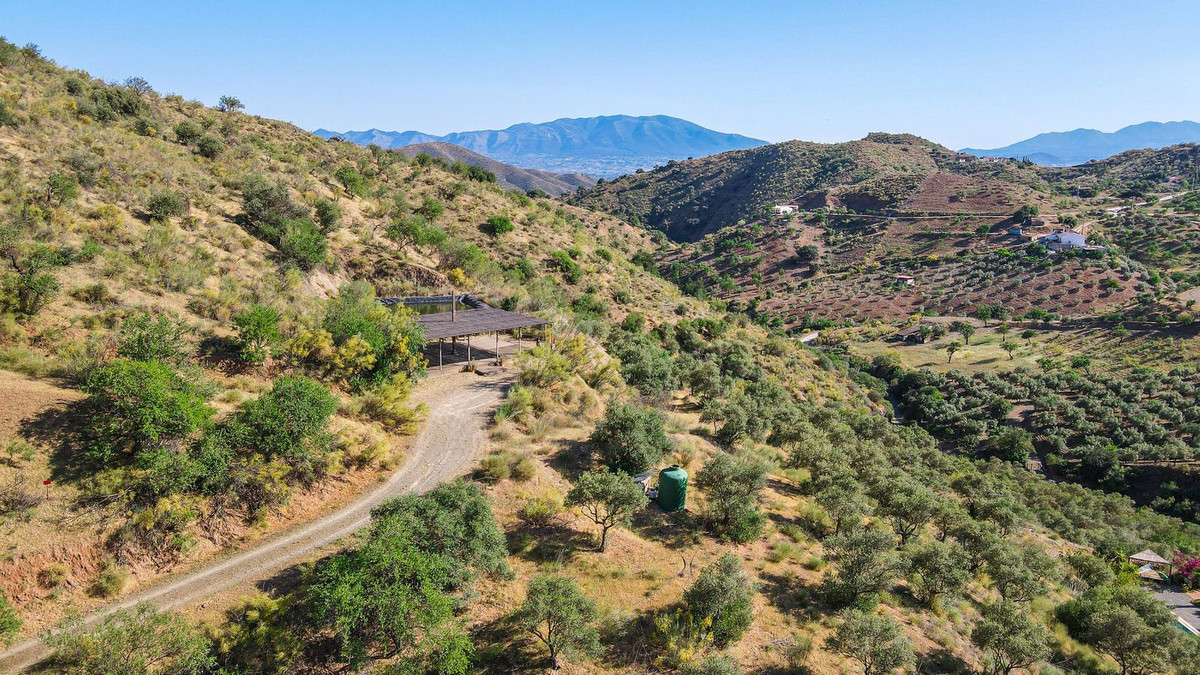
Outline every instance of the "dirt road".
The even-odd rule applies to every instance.
[[[421,384],[413,398],[426,401],[430,415],[410,449],[403,466],[376,488],[340,510],[312,522],[255,543],[254,547],[214,559],[196,569],[167,578],[161,583],[135,593],[88,616],[85,621],[92,623],[118,610],[131,607],[140,602],[150,602],[164,610],[193,604],[234,585],[265,578],[314,551],[355,532],[369,523],[371,510],[384,501],[409,491],[424,492],[449,478],[463,474],[472,466],[485,440],[485,422],[500,399],[505,380],[479,377],[469,373],[449,373],[432,377]],[[0,672],[16,672],[28,668],[49,654],[38,637],[18,644],[0,655]]]

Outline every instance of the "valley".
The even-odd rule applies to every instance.
[[[11,671],[98,673],[705,673],[1195,673],[1200,667],[1195,628],[1157,598],[1200,583],[1200,519],[1195,473],[1200,437],[1195,322],[1198,188],[1188,180],[1200,148],[1184,144],[1060,168],[966,155],[910,134],[873,133],[852,143],[764,143],[663,117],[561,119],[544,147],[517,143],[525,128],[479,133],[472,152],[419,133],[321,134],[252,113],[228,94],[213,105],[158,91],[142,77],[110,82],[51,60],[39,47],[0,40],[0,382],[0,665]],[[568,154],[570,132],[584,129],[611,152]],[[542,154],[571,160],[526,170],[495,163]],[[592,159],[604,181],[571,174]],[[521,333],[475,320],[506,316]]]

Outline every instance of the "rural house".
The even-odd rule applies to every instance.
[[[776,204],[772,209],[775,214],[782,215],[793,213],[798,211],[799,207],[795,204],[788,203],[786,204]]]

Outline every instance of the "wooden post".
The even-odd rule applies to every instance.
[[[439,367],[438,365],[439,370],[443,370],[443,348],[444,338],[439,338]]]
[[[469,334],[467,337],[467,361],[469,365],[471,361],[471,342],[470,340],[471,338]]]
[[[495,334],[495,346],[496,344],[495,353],[495,357],[498,361],[500,357],[499,350],[499,331],[497,330]]]
[[[520,327],[518,327],[517,330],[518,348],[518,352],[522,351],[522,331]]]

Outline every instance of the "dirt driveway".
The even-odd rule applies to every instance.
[[[462,474],[472,467],[486,439],[485,425],[508,383],[507,379],[458,372],[432,375],[414,391],[414,400],[425,402],[429,408],[428,419],[409,450],[405,463],[383,483],[339,511],[286,532],[261,540],[252,548],[219,557],[196,569],[169,577],[159,584],[138,592],[88,616],[87,622],[92,623],[118,610],[131,607],[140,602],[150,602],[164,610],[193,604],[232,586],[265,578],[312,552],[355,532],[369,523],[371,510],[384,501],[410,491],[424,492],[445,480]],[[40,639],[34,638],[18,644],[0,655],[0,672],[14,672],[26,669],[49,654]]]

